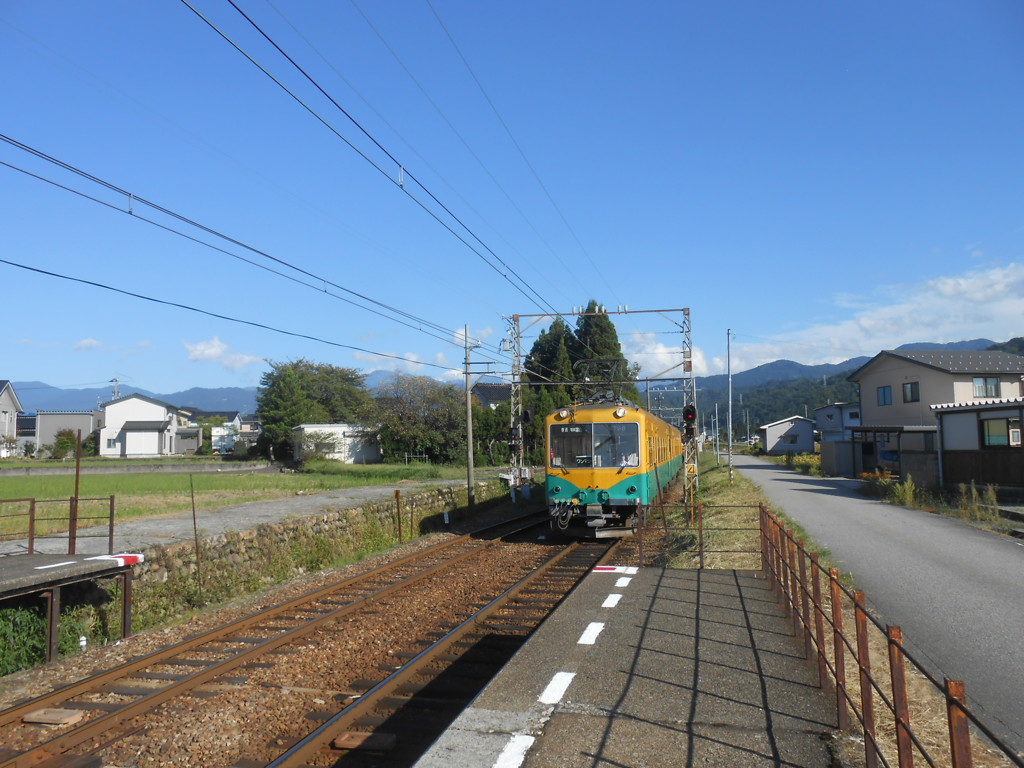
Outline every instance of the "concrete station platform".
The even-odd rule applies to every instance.
[[[833,706],[817,684],[817,668],[803,657],[803,647],[761,575],[750,571],[620,569],[591,573],[417,764],[415,768],[645,768],[709,766],[728,768],[787,766],[826,768],[835,764],[828,744],[836,726]]]
[[[142,561],[142,556],[137,554],[103,555],[72,555],[35,554],[31,555],[12,555],[0,557],[0,599],[83,581],[122,575],[135,564]]]

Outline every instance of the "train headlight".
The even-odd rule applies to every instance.
[[[570,413],[568,409],[562,408],[557,413],[557,417],[560,419],[565,419],[569,417]]]
[[[627,414],[627,409],[623,407],[618,407],[614,412],[615,418],[622,418]]]
[[[560,486],[554,486],[552,490],[553,490],[554,493],[560,493],[562,489],[561,488]]]
[[[637,487],[634,485],[632,485],[627,488],[627,493],[629,494],[633,494],[637,492]]]

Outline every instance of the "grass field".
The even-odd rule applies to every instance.
[[[311,467],[316,471],[292,473],[271,472],[248,474],[205,472],[192,474],[148,473],[81,475],[79,495],[82,499],[105,499],[115,496],[118,520],[135,517],[168,514],[191,510],[193,486],[197,508],[208,509],[241,503],[287,497],[297,494],[399,482],[456,479],[465,476],[465,468],[433,465],[343,465],[337,462],[322,462]],[[63,476],[27,477],[8,477],[0,480],[0,536],[10,537],[25,534],[27,530],[27,504],[1,503],[5,499],[62,500],[37,505],[37,519],[41,523],[40,534],[66,529],[67,501],[74,493],[74,475]],[[107,515],[108,501],[82,501],[79,514],[87,517]]]

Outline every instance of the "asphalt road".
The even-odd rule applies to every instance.
[[[1024,541],[979,530],[956,519],[881,503],[857,493],[857,480],[808,477],[750,456],[734,456],[734,468],[761,486],[773,506],[800,523],[820,548],[828,549],[841,570],[852,573],[858,588],[866,592],[869,609],[882,623],[901,626],[907,648],[935,677],[965,680],[970,706],[993,731],[1019,753],[1024,753]]]

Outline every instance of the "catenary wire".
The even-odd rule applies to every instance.
[[[402,180],[396,180],[377,163],[333,126],[329,121],[310,106],[259,63],[237,43],[186,0],[180,0],[184,5],[333,133],[403,192],[433,218],[532,303],[540,308],[545,309],[538,301],[548,303],[518,273],[495,253],[463,222],[393,156],[295,62],[254,22],[230,0],[227,1],[283,56],[344,115],[402,172]],[[507,274],[486,257],[451,225],[409,190],[403,180],[409,179],[489,253],[506,269]],[[521,285],[510,279],[509,273],[515,276]],[[537,298],[531,297],[527,290],[533,293]]]
[[[297,338],[301,338],[316,342],[386,358],[394,359],[449,371],[458,369],[448,366],[414,360],[398,355],[374,351],[297,332],[289,331],[253,321],[236,318],[187,305],[144,295],[97,282],[58,273],[0,258],[0,263],[47,276],[87,285],[158,304],[185,310],[219,319],[250,326]]]
[[[311,278],[326,286],[330,286],[398,315],[448,335],[443,337],[427,331],[420,327],[361,304],[357,302],[301,280],[141,215],[132,209],[127,210],[78,190],[0,160],[2,165],[119,212],[128,214],[135,218],[246,263],[335,298],[444,342],[459,346],[451,337],[457,335],[455,331],[347,288],[249,245],[203,224],[132,193],[5,135],[0,134],[0,139],[39,158],[54,164],[128,198],[132,202],[149,207],[166,215]],[[501,351],[494,348],[486,347],[493,354]]]
[[[603,272],[599,269],[561,209],[517,140],[450,31],[430,0],[424,0],[430,10],[498,121],[530,172],[589,263],[594,273],[598,275],[615,298],[615,291]],[[569,269],[556,251],[541,238],[566,270]]]
[[[535,235],[548,249],[566,272],[572,274],[568,267],[539,231],[534,224],[487,165],[437,103],[424,86],[363,10],[356,0],[349,0],[352,5],[412,82],[470,155]],[[521,258],[526,258],[520,253]]]
[[[290,19],[270,0],[266,0],[267,4],[305,45],[316,55],[325,66],[329,68],[340,81],[344,83],[379,120],[405,144],[422,163],[424,167],[428,169],[450,189],[466,209],[472,212],[481,220],[486,222],[486,216],[451,183],[447,181],[443,173],[416,149],[411,140],[404,136],[401,130],[376,108],[351,80],[344,75]],[[523,254],[492,224],[492,229],[500,240],[510,249],[525,260]]]

